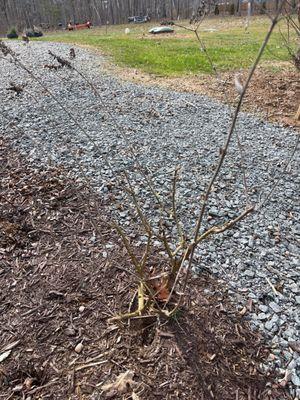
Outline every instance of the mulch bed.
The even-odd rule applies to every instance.
[[[277,72],[273,72],[265,67],[258,67],[251,82],[244,101],[243,107],[244,111],[251,112],[259,116],[272,122],[276,122],[285,126],[296,127],[300,128],[300,121],[295,118],[300,102],[300,73],[290,65]],[[234,85],[234,73],[227,73],[222,75],[222,79],[226,82],[225,86],[227,94],[232,105],[235,105],[238,99],[238,95]],[[219,85],[216,81],[210,88],[210,95],[224,101],[224,98],[218,89]],[[247,80],[248,71],[243,71],[237,75],[242,84]]]
[[[106,207],[82,181],[69,177],[66,170],[59,167],[42,168],[30,165],[3,140],[0,143],[0,347],[0,399],[147,399],[211,399],[222,400],[289,399],[276,383],[279,378],[260,372],[260,363],[267,359],[269,351],[257,333],[252,332],[227,296],[226,291],[212,276],[205,274],[191,280],[185,305],[172,321],[155,321],[149,326],[139,329],[137,325],[111,324],[107,319],[123,310],[127,310],[135,291],[135,285],[130,274],[131,266],[116,234],[109,229],[103,219],[106,214]],[[115,382],[117,377],[127,372],[129,377],[122,394],[114,387],[104,392],[103,385]]]

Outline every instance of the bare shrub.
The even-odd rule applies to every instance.
[[[123,314],[113,317],[110,321],[120,321],[142,316],[156,316],[168,318],[174,315],[180,307],[186,294],[188,282],[194,259],[196,249],[207,239],[231,229],[250,214],[261,208],[266,202],[280,181],[276,181],[262,204],[253,204],[248,193],[245,166],[242,169],[246,204],[242,206],[236,216],[220,225],[205,228],[205,222],[207,206],[215,184],[223,167],[228,151],[236,136],[242,161],[244,157],[237,130],[237,122],[243,101],[251,80],[264,52],[275,27],[282,18],[290,18],[281,14],[285,3],[283,0],[275,16],[270,16],[270,26],[251,69],[245,82],[241,83],[237,76],[235,84],[239,97],[236,107],[231,113],[231,122],[224,143],[219,152],[219,158],[212,175],[201,197],[200,211],[194,222],[194,228],[190,233],[178,212],[177,199],[177,185],[180,178],[180,167],[175,168],[169,193],[165,196],[160,195],[154,185],[152,177],[144,169],[139,160],[138,155],[125,133],[123,127],[118,124],[112,112],[108,111],[116,129],[120,132],[135,166],[135,171],[143,180],[151,199],[151,211],[160,218],[158,224],[153,222],[142,206],[137,189],[133,184],[130,174],[125,171],[120,175],[116,175],[108,158],[105,161],[115,177],[119,187],[128,198],[128,207],[133,203],[133,211],[138,219],[138,231],[148,237],[142,253],[138,253],[125,229],[116,218],[113,222],[107,221],[108,225],[118,233],[130,258],[133,268],[132,278],[137,282],[136,307]],[[8,59],[24,71],[48,93],[76,126],[79,131],[98,149],[98,144],[80,122],[34,73],[20,61],[18,57],[4,42],[0,42],[0,50],[3,56]],[[192,26],[181,26],[193,32],[203,51],[206,55],[212,69],[220,81],[220,85],[226,100],[226,92],[218,72],[212,61],[209,52],[199,33],[199,28],[206,14],[204,2],[191,21]],[[100,93],[88,78],[67,60],[53,53],[49,52],[59,65],[77,73],[88,83],[95,96],[105,105]],[[156,255],[156,250],[153,246],[154,241],[159,243],[159,247],[164,256],[163,261]],[[299,135],[295,148],[290,158],[286,162],[286,169],[294,155],[299,141]]]

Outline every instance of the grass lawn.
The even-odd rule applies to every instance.
[[[129,25],[109,26],[107,35],[104,27],[71,32],[64,31],[46,34],[41,40],[45,40],[91,46],[110,56],[117,65],[136,68],[144,72],[161,76],[180,76],[199,73],[212,73],[211,68],[196,39],[194,34],[179,27],[175,27],[175,33],[166,35],[152,35],[147,32],[156,23],[148,23],[140,25]],[[271,21],[266,17],[253,17],[247,32],[245,32],[245,18],[232,17],[207,19],[200,28],[200,34],[207,48],[214,63],[219,71],[239,70],[250,66],[255,58]],[[272,36],[262,60],[269,62],[271,66],[281,61],[289,60],[289,55],[283,43],[278,26]],[[125,27],[130,27],[130,33],[125,35]],[[280,27],[284,33],[286,28],[283,22]],[[294,34],[292,38],[296,46],[296,35]]]

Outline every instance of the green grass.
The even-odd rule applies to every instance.
[[[135,68],[148,73],[163,76],[179,76],[200,73],[212,73],[211,68],[204,53],[202,52],[194,34],[181,28],[175,27],[175,34],[165,36],[161,35],[155,36],[148,34],[148,29],[156,24],[156,23],[140,25],[129,25],[130,34],[125,35],[126,25],[109,27],[107,36],[104,27],[81,31],[52,33],[42,38],[45,40],[91,46],[110,56],[117,65]],[[205,43],[213,62],[219,71],[236,70],[250,66],[255,58],[269,26],[268,18],[257,17],[252,20],[247,34],[245,31],[243,18],[212,19],[205,22],[200,31],[201,36]],[[280,61],[285,61],[289,59],[289,55],[283,43],[278,29],[276,29],[263,56],[263,60],[273,63]],[[208,31],[211,27],[216,31]]]

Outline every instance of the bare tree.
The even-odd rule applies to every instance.
[[[94,25],[103,25],[108,18],[109,24],[115,24],[126,23],[129,16],[138,15],[148,15],[153,19],[188,19],[199,7],[204,1],[207,7],[208,13],[213,14],[215,10],[215,4],[219,3],[223,14],[233,12],[239,15],[248,11],[242,7],[242,0],[230,0],[230,4],[225,6],[217,0],[121,0],[87,0],[85,1],[77,0],[0,0],[0,32],[4,32],[13,26],[22,29],[36,25],[43,24],[51,29],[62,23],[66,25],[68,21],[77,22],[84,22],[90,19]],[[254,0],[249,0],[251,13],[256,10],[259,12],[259,8]],[[270,6],[277,10],[279,3],[269,0]]]

